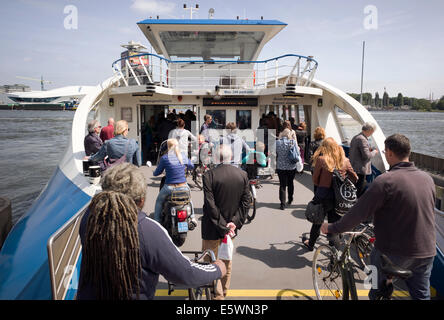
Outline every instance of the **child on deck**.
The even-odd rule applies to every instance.
[[[256,150],[252,149],[248,152],[246,156],[242,159],[242,163],[243,165],[247,165],[247,172],[249,179],[255,179],[257,175],[257,168],[258,166],[262,167],[266,167],[267,165],[267,157],[266,157],[264,152],[265,148],[265,144],[262,142],[258,141],[256,144]],[[254,170],[248,168],[254,167]]]

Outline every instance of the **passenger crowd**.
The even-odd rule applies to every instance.
[[[331,245],[339,248],[339,233],[351,230],[364,221],[373,221],[376,237],[375,248],[371,255],[372,264],[378,267],[380,285],[386,280],[380,271],[381,255],[385,255],[398,266],[411,270],[414,275],[405,281],[413,299],[430,299],[430,276],[436,250],[435,245],[436,240],[434,219],[435,189],[432,178],[409,162],[410,143],[408,138],[397,133],[385,139],[385,149],[379,151],[371,146],[368,139],[378,129],[374,123],[364,123],[362,131],[351,140],[348,158],[341,146],[320,127],[314,129],[313,139],[307,134],[305,122],[296,126],[294,119],[282,121],[273,112],[261,117],[258,129],[262,129],[265,137],[252,148],[238,135],[235,122],[226,124],[227,134],[213,148],[216,166],[204,174],[202,179],[204,198],[202,225],[202,250],[210,249],[217,255],[219,246],[226,235],[235,236],[242,227],[250,207],[249,174],[240,168],[241,163],[250,163],[253,158],[260,167],[267,167],[272,151],[276,156],[276,172],[278,176],[280,209],[283,210],[294,201],[294,180],[297,172],[303,173],[303,162],[312,173],[314,202],[321,204],[328,223],[312,224],[308,237],[302,236],[302,246],[312,252],[321,232],[326,234]],[[154,220],[142,211],[146,197],[146,181],[140,169],[141,162],[137,141],[128,138],[128,123],[122,119],[115,124],[111,117],[103,130],[97,120],[90,121],[85,139],[85,153],[90,160],[99,162],[104,171],[102,179],[102,192],[94,196],[81,224],[80,231],[83,253],[78,299],[153,299],[159,275],[174,283],[196,288],[219,278],[215,299],[224,299],[229,289],[232,266],[231,260],[219,260],[207,266],[198,265],[182,255],[160,223],[161,209],[166,197],[177,187],[189,190],[184,173],[185,167],[194,168],[188,154],[189,139],[202,147],[213,144],[207,131],[213,128],[212,115],[206,115],[197,137],[190,132],[190,122],[194,115],[190,112],[186,117],[170,113],[157,128],[161,141],[167,141],[167,151],[160,159],[153,176],[166,172],[166,180],[156,200]],[[332,184],[334,171],[351,180],[356,185],[358,201],[343,217],[335,209],[335,195]],[[371,160],[381,151],[390,167],[388,171],[372,180]],[[193,210],[191,230],[197,226]],[[378,289],[372,289],[368,296],[373,299]],[[270,145],[269,141],[276,141],[275,145]]]

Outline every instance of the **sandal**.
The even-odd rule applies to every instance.
[[[312,251],[315,249],[312,247],[307,243],[304,241],[309,241],[309,239],[307,237],[303,236],[302,239],[302,243],[308,251]]]

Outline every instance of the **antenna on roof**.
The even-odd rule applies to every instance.
[[[185,3],[183,6],[184,10],[190,10],[190,19],[192,19],[193,15],[193,11],[196,11],[196,13],[199,9],[199,5],[197,4],[196,3],[195,8],[191,7],[187,7],[187,6]]]
[[[208,14],[208,19],[213,19],[215,10],[213,9],[215,8],[210,8]]]

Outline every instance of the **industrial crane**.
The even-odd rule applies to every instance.
[[[52,83],[51,81],[43,80],[43,76],[41,76],[41,79],[32,78],[28,77],[16,76],[16,78],[35,81],[40,81],[41,85],[41,90],[44,91],[44,83],[50,84]]]

